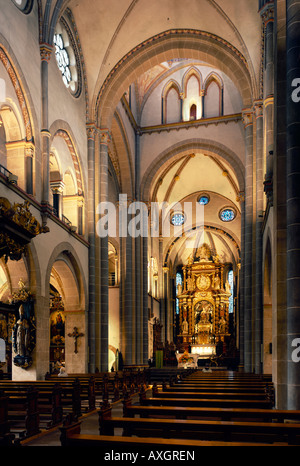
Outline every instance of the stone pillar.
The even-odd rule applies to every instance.
[[[253,352],[252,343],[252,319],[253,321],[252,308],[253,272],[252,262],[253,258],[252,254],[253,246],[253,113],[252,109],[247,109],[243,111],[243,118],[245,133],[245,243],[244,274],[244,368],[245,372],[252,372],[252,356]]]
[[[287,165],[286,181],[287,191],[287,356],[288,360],[287,387],[287,409],[300,409],[300,372],[298,359],[293,358],[292,353],[295,348],[297,340],[300,336],[300,206],[300,108],[300,59],[300,0],[286,0],[286,77],[287,81],[286,108],[286,122],[287,128],[286,143]],[[297,86],[298,91],[294,92]]]
[[[143,357],[142,361],[145,365],[148,361],[148,303],[148,238],[142,238],[142,262],[143,266],[142,271],[143,278],[142,283],[142,297],[143,317],[142,315],[143,322],[143,326],[142,330],[143,334]]]
[[[100,267],[98,281],[99,279],[100,301],[100,349],[100,360],[99,358],[100,371],[108,371],[109,321],[109,283],[108,250],[108,234],[103,237],[99,238],[99,253],[100,259],[99,263]],[[99,202],[104,203],[108,202],[108,146],[110,139],[110,133],[106,130],[99,130],[100,145],[99,158]]]
[[[25,186],[26,192],[29,194],[33,194],[33,167],[34,149],[34,145],[31,143],[26,143],[25,148],[25,181],[26,179]]]
[[[286,241],[286,199],[287,193],[286,158],[286,63],[286,1],[276,2],[275,15],[275,58],[274,127],[274,145],[273,192],[274,237],[272,253],[272,372],[272,378],[274,382],[276,399],[276,409],[286,409],[287,405],[287,327],[287,303],[286,290],[287,284],[286,275],[287,271],[286,260],[287,256]]]
[[[44,215],[43,216],[43,223],[46,223],[48,209],[50,209],[49,198],[49,192],[50,170],[49,166],[50,146],[50,134],[48,128],[48,65],[50,60],[53,47],[47,44],[40,44],[41,64],[41,83],[42,99],[41,136],[42,158],[42,203]]]
[[[163,282],[164,292],[163,297],[164,307],[163,305],[164,314],[162,317],[164,320],[163,326],[164,325],[162,333],[162,338],[163,342],[165,342],[167,338],[168,317],[169,309],[169,298],[171,290],[170,286],[169,273],[169,267],[163,267]]]
[[[55,213],[55,215],[59,218],[61,218],[63,213],[62,206],[62,196],[63,192],[64,184],[62,180],[58,180],[56,181],[52,181],[50,182],[50,186],[53,196],[53,206]]]
[[[241,257],[240,270],[239,293],[239,300],[238,327],[239,331],[238,340],[238,347],[240,354],[240,369],[243,370],[244,366],[244,319],[245,309],[244,294],[245,290],[244,288],[245,266],[245,193],[240,191],[238,198],[240,203],[241,209]]]
[[[96,282],[95,257],[96,253],[95,244],[95,237],[96,233],[95,228],[95,143],[96,129],[93,124],[88,124],[87,129],[88,157],[88,197],[87,201],[88,215],[88,226],[87,224],[89,247],[89,296],[88,303],[89,301],[88,316],[88,337],[89,359],[89,372],[95,372],[96,366],[96,337],[95,333],[96,323]]]
[[[256,101],[254,104],[254,113],[256,121],[256,220],[255,224],[256,228],[255,233],[255,241],[256,245],[255,252],[255,302],[254,304],[255,320],[254,350],[255,354],[255,373],[261,374],[262,370],[262,353],[263,331],[263,276],[262,245],[262,227],[264,216],[264,193],[263,176],[264,172],[263,149],[263,105],[262,101]]]
[[[135,300],[135,350],[136,348],[135,360],[137,364],[141,364],[143,357],[143,301],[142,297],[143,273],[143,253],[142,236],[135,236],[132,238],[134,253],[134,278]],[[140,135],[138,130],[135,135],[135,199],[138,203],[140,200]],[[136,214],[142,216],[142,212],[136,212]],[[142,231],[142,225],[140,222],[139,226]]]
[[[263,82],[264,119],[265,131],[266,168],[265,181],[266,192],[269,199],[272,203],[273,167],[274,132],[274,5],[272,2],[268,2],[260,11],[264,27],[264,59]]]

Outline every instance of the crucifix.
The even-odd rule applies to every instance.
[[[81,337],[85,335],[82,333],[78,333],[78,331],[77,327],[74,327],[74,329],[73,333],[68,333],[69,338],[70,337],[73,337],[74,339],[75,348],[74,352],[77,353],[78,353],[77,346],[77,341],[78,337]]]

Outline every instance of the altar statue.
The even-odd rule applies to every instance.
[[[220,334],[224,334],[226,330],[226,322],[223,316],[222,316],[219,321],[219,332]]]
[[[188,321],[187,323],[186,318],[182,323],[182,334],[188,334]]]

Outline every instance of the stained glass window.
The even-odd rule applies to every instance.
[[[225,208],[220,212],[220,216],[221,220],[225,222],[229,222],[235,219],[236,214],[234,210],[230,208]]]
[[[200,197],[198,201],[201,205],[206,205],[208,204],[210,199],[209,198],[207,195],[204,195],[200,196]]]
[[[176,295],[178,295],[178,285],[182,285],[182,276],[178,271],[176,274]],[[176,298],[176,314],[179,314],[179,301],[177,297]]]
[[[229,313],[233,313],[234,307],[234,287],[233,272],[231,269],[228,274],[228,282],[230,286],[231,296],[230,294],[229,301]]]
[[[55,54],[58,67],[62,74],[62,78],[64,83],[66,87],[69,87],[72,78],[70,68],[70,61],[69,56],[65,48],[63,38],[61,34],[55,34],[54,36]]]
[[[175,226],[180,226],[184,224],[185,219],[183,214],[181,213],[175,213],[171,218],[171,223]]]

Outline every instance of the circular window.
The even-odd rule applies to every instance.
[[[66,87],[69,87],[72,80],[72,75],[70,69],[70,59],[67,51],[65,48],[63,37],[61,34],[55,34],[54,36],[55,54],[56,60],[58,67],[62,74],[62,78],[64,83]]]
[[[225,222],[229,222],[235,219],[236,215],[236,213],[234,209],[230,208],[225,208],[221,210],[219,216],[220,214],[220,219]]]
[[[33,0],[12,0],[12,1],[17,8],[23,12],[23,13],[28,14],[31,12],[33,5]]]
[[[210,200],[209,196],[205,194],[206,195],[201,195],[198,200],[199,204],[203,205],[207,205],[208,204]]]
[[[79,51],[70,26],[65,18],[62,18],[56,29],[53,40],[53,44],[55,48],[55,56],[57,65],[62,77],[63,82],[67,89],[77,98],[81,92],[81,83],[82,83]]]
[[[176,213],[172,215],[171,219],[171,223],[175,226],[180,226],[184,224],[185,220],[184,214],[180,213]]]

